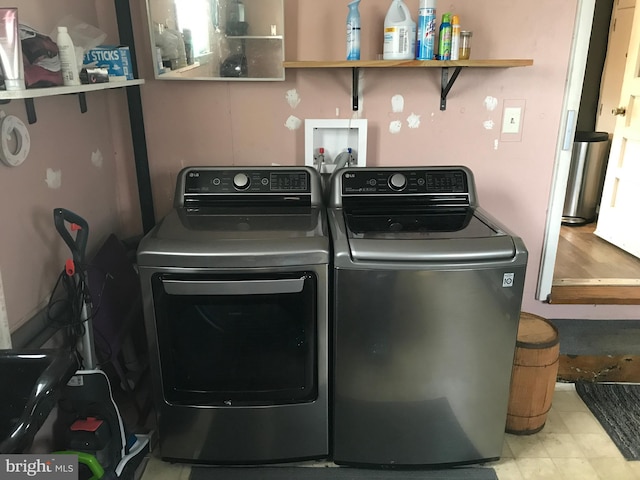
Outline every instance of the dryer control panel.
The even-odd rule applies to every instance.
[[[252,193],[310,193],[310,174],[305,171],[299,171],[247,170],[243,169],[233,170],[199,170],[195,169],[187,173],[184,184],[184,194],[203,193],[207,194]]]
[[[256,208],[278,205],[318,206],[322,204],[322,193],[320,176],[316,170],[310,167],[205,167],[186,167],[178,174],[174,199],[174,207],[179,208],[187,206],[191,209],[237,206],[242,207],[250,206]]]

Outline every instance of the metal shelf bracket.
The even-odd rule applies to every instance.
[[[442,67],[441,80],[441,87],[440,108],[441,112],[446,110],[447,98],[448,94],[456,80],[462,68],[463,67],[457,66],[454,71],[453,75],[449,79],[449,67]]]
[[[352,67],[352,111],[359,111],[359,67]]]
[[[34,99],[32,98],[25,98],[24,101],[28,122],[29,124],[33,124],[37,122],[37,117],[35,108]]]
[[[454,68],[453,74],[449,76],[449,67],[442,67],[441,72],[441,84],[440,107],[440,111],[445,111],[447,104],[447,97],[462,69],[461,65]],[[359,111],[359,67],[352,67],[352,111]]]
[[[80,92],[78,95],[78,99],[81,113],[86,113],[88,109],[87,108],[86,96],[84,92]]]
[[[24,99],[25,108],[27,116],[28,124],[35,124],[37,121],[37,116],[35,106],[34,98],[30,97]],[[80,111],[82,113],[86,113],[88,109],[87,110],[87,105],[85,92],[81,92],[77,94],[78,96]]]

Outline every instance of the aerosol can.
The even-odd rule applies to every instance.
[[[420,5],[418,13],[417,41],[416,44],[416,59],[421,60],[433,60],[435,56],[436,22],[436,0],[420,0]]]

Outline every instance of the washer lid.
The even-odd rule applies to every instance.
[[[475,217],[473,208],[465,207],[444,207],[431,209],[376,211],[372,210],[364,211],[351,211],[347,210],[345,215],[348,234],[352,238],[389,239],[467,238],[486,237],[495,235],[497,231]]]
[[[346,229],[351,255],[354,260],[411,261],[473,261],[510,258],[515,257],[516,249],[512,238],[498,228],[487,223],[475,215],[473,208],[462,208],[446,209],[439,209],[411,212],[389,213],[345,214]]]

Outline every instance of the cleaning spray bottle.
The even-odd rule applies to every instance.
[[[450,12],[443,14],[442,20],[439,31],[439,39],[438,60],[451,60],[451,39],[452,35],[451,16]]]
[[[436,20],[436,0],[420,0],[420,4],[418,14],[417,41],[416,46],[416,59],[421,60],[433,60],[435,57]]]
[[[415,58],[416,23],[412,20],[410,11],[406,5],[402,0],[393,0],[385,18],[384,27],[383,60],[411,60]]]
[[[460,21],[458,15],[453,15],[451,22],[452,27],[451,48],[451,53],[450,60],[459,60],[459,54],[461,31]]]
[[[360,35],[361,31],[360,14],[358,9],[360,0],[354,0],[348,4],[349,11],[346,24],[347,28],[346,44],[347,46],[347,60],[360,60]]]

